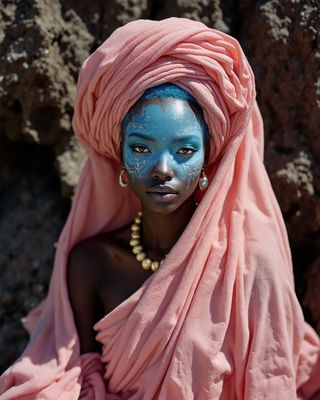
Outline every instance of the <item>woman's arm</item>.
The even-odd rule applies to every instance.
[[[67,278],[69,297],[70,302],[73,310],[74,318],[79,338],[81,354],[91,352],[99,351],[99,346],[95,339],[95,331],[92,329],[96,321],[96,317],[95,313],[97,297],[95,291],[95,271],[94,264],[87,247],[84,243],[80,243],[72,250],[69,256],[67,274]]]

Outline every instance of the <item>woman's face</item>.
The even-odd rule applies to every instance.
[[[173,98],[160,99],[139,100],[128,114],[122,127],[123,145],[123,162],[127,172],[129,184],[133,191],[141,201],[144,207],[157,213],[172,213],[188,199],[196,189],[205,158],[205,145],[203,127],[187,101]]]

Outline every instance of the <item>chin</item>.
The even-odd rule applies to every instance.
[[[152,210],[154,213],[166,215],[171,214],[176,211],[179,207],[175,206],[170,206],[166,205],[168,206],[154,207]]]
[[[190,201],[194,204],[193,193],[190,193],[190,196],[186,197],[180,195],[175,198],[171,199],[166,199],[158,200],[157,198],[153,198],[144,194],[139,196],[140,193],[135,193],[139,199],[144,209],[155,214],[169,215],[175,212],[181,207],[190,205]]]
[[[153,213],[167,215],[172,213],[178,209],[180,205],[178,204],[162,204],[152,205],[152,207],[149,203],[148,205],[144,204],[144,207],[153,212]]]
[[[142,201],[142,199],[140,199],[144,209],[146,209],[151,212],[157,214],[168,215],[173,213],[179,209],[184,207],[185,206],[190,207],[190,202],[194,203],[194,200],[192,195],[187,198],[183,198],[177,199],[175,199],[180,201],[165,202],[149,201],[151,200],[146,201]]]

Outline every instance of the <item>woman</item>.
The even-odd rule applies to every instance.
[[[148,277],[159,268],[161,261],[178,240],[192,216],[195,207],[194,192],[197,187],[202,191],[207,188],[208,181],[204,171],[204,164],[209,151],[208,128],[204,120],[202,111],[195,99],[184,90],[173,84],[163,84],[148,89],[133,106],[122,121],[120,155],[122,159],[123,167],[119,178],[120,186],[125,188],[129,185],[141,203],[143,216],[138,214],[134,224],[128,224],[115,231],[96,235],[82,242],[74,248],[69,257],[68,275],[70,300],[73,308],[82,353],[98,350],[93,329],[94,323],[108,313],[137,290]],[[123,180],[126,174],[128,182]]]
[[[84,63],[79,78],[73,129],[87,150],[89,158],[81,176],[69,218],[60,238],[49,293],[45,302],[29,317],[27,325],[31,333],[30,343],[22,356],[2,377],[2,399],[223,399],[319,399],[319,338],[305,322],[294,292],[290,252],[284,224],[262,161],[263,149],[263,127],[255,98],[254,77],[238,43],[228,35],[208,28],[201,23],[185,19],[172,18],[161,21],[136,20],[119,29]],[[172,83],[190,95],[161,96],[157,90],[175,90],[172,85],[158,86],[165,83]],[[101,352],[97,350],[91,325],[98,332],[97,339],[103,346]],[[106,315],[99,319],[98,297]],[[142,256],[136,261],[131,252],[131,246]],[[132,232],[141,233],[130,240],[129,227],[133,224]],[[199,181],[202,190],[194,191]],[[197,103],[202,108],[205,124]],[[190,175],[184,174],[184,164]]]

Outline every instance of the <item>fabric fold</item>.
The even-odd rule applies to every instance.
[[[85,399],[86,400],[109,400],[105,394],[105,382],[103,378],[104,367],[101,361],[101,355],[98,353],[88,353],[81,355],[81,375],[82,379],[81,386],[81,391],[79,396],[79,400]]]

